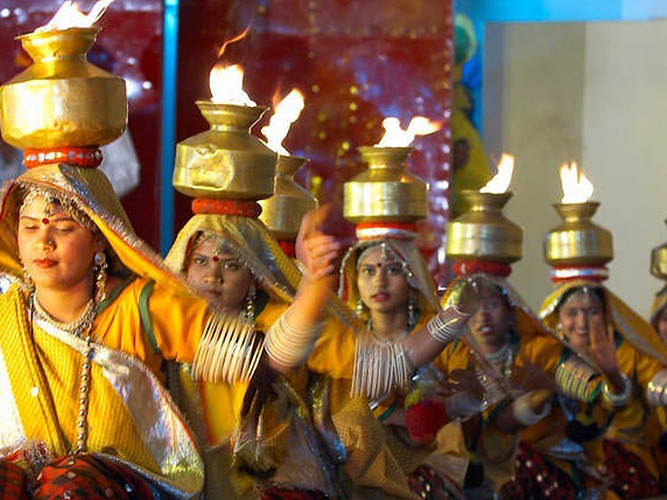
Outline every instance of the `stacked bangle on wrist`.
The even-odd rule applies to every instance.
[[[312,329],[296,330],[288,321],[286,317],[289,309],[268,329],[265,349],[269,356],[282,366],[291,367],[297,366],[304,362],[312,350],[319,329],[319,325]]]
[[[443,344],[447,344],[462,334],[470,315],[462,312],[455,306],[451,306],[435,315],[427,324],[427,329],[432,337]]]

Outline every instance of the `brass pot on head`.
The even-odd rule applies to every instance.
[[[43,149],[65,147],[100,146],[111,142],[120,137],[126,126],[128,113],[125,81],[87,62],[86,54],[93,44],[99,29],[92,27],[36,32],[17,37],[33,60],[33,64],[0,88],[0,117],[3,139],[13,146],[22,149]]]
[[[268,108],[214,103],[210,101],[195,101],[198,108],[210,125],[210,129],[195,135],[177,144],[173,184],[174,188],[181,193],[198,198],[208,198],[248,200],[258,200],[267,198],[273,195],[277,155],[261,141],[250,134],[250,128],[263,114]]]
[[[273,196],[259,202],[262,208],[262,212],[259,218],[268,228],[277,240],[296,241],[302,219],[307,212],[317,207],[317,200],[311,193],[299,185],[293,180],[293,176],[298,169],[306,163],[307,159],[294,156],[279,155],[276,168],[275,191]]]
[[[369,169],[359,174],[344,184],[344,215],[347,220],[357,223],[388,222],[414,222],[427,217],[428,213],[427,197],[428,193],[428,184],[406,170],[404,163],[412,149],[405,147],[387,147],[363,146],[358,148],[363,160],[369,164]]]
[[[613,259],[613,244],[611,232],[593,223],[591,219],[599,207],[599,202],[586,201],[581,203],[557,204],[553,206],[563,219],[563,223],[547,233],[544,240],[545,259],[551,266],[575,266],[579,265],[598,266],[603,266]]]
[[[652,275],[660,279],[667,280],[667,243],[665,243],[653,249],[651,255],[651,266],[650,270]],[[667,219],[665,222],[667,223]]]
[[[470,259],[510,264],[519,260],[522,255],[522,228],[505,218],[501,210],[512,196],[512,192],[498,193],[483,193],[476,190],[462,190],[462,196],[470,208],[467,212],[449,223],[447,231],[446,253],[448,257],[456,259]]]

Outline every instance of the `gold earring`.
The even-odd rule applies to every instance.
[[[363,318],[364,310],[364,305],[362,300],[361,297],[359,297],[356,304],[356,313],[359,318]]]
[[[94,259],[94,269],[96,273],[95,280],[96,291],[95,294],[95,300],[98,305],[106,299],[106,293],[107,271],[108,265],[104,251],[95,252]]]
[[[408,331],[412,331],[412,330],[416,324],[416,311],[414,294],[409,292],[407,307],[407,323]]]
[[[35,287],[34,281],[32,279],[26,267],[24,266],[22,267],[23,275],[23,285],[27,291],[32,292],[34,291]]]
[[[254,281],[250,286],[247,293],[246,297],[245,314],[246,319],[250,321],[254,321],[255,315],[256,287]]]

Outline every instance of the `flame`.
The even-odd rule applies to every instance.
[[[480,192],[485,193],[494,193],[498,194],[507,192],[509,186],[512,178],[514,167],[515,158],[511,155],[503,153],[499,162],[497,172],[492,179],[490,179],[484,187],[480,189]]]
[[[241,40],[246,37],[250,29],[251,25],[248,25],[240,34],[236,36],[231,39],[224,42],[220,49],[218,53],[218,58],[222,57],[227,46],[231,44]]]
[[[282,142],[286,136],[292,123],[294,123],[298,118],[305,105],[303,93],[297,89],[293,89],[288,95],[275,106],[275,111],[270,120],[269,125],[262,128],[261,133],[266,137],[268,147],[282,155],[289,155],[288,151],[282,146]]]
[[[417,116],[412,118],[406,130],[402,129],[398,118],[394,117],[388,117],[384,119],[383,124],[385,131],[384,135],[376,146],[381,147],[408,147],[417,135],[427,135],[435,132],[442,128],[443,122],[433,122],[422,116]]]
[[[70,0],[66,0],[61,6],[54,16],[47,24],[36,29],[35,32],[53,31],[66,29],[76,27],[84,28],[93,26],[102,16],[113,0],[98,0],[87,15],[80,11],[77,4]]]
[[[227,67],[220,64],[216,64],[212,69],[210,73],[209,82],[212,95],[212,102],[222,104],[231,104],[243,106],[255,106],[255,104],[243,89],[243,82],[244,72],[240,65],[235,65]]]
[[[572,162],[569,166],[566,162],[560,166],[560,173],[561,185],[564,193],[561,201],[563,204],[580,203],[588,201],[592,196],[594,189],[593,185],[583,172],[580,171],[576,163]]]

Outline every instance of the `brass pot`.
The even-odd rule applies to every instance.
[[[599,203],[590,201],[582,203],[558,204],[553,205],[565,222],[548,232],[544,240],[545,260],[551,265],[563,266],[576,265],[602,266],[613,259],[613,244],[611,232],[593,223],[591,219],[599,207]]]
[[[173,185],[176,190],[190,196],[206,198],[217,198],[247,200],[257,200],[267,198],[273,195],[277,155],[261,141],[250,134],[250,127],[263,115],[267,108],[214,103],[210,101],[195,101],[198,107],[211,128],[204,132],[195,135],[177,144]]]
[[[87,62],[86,53],[94,43],[99,28],[71,28],[69,29],[32,33],[17,37],[33,60],[33,64],[0,88],[0,120],[3,139],[13,146],[22,149],[44,149],[62,147],[100,146],[111,142],[120,137],[126,127],[128,111],[125,81]]]
[[[512,192],[500,193],[482,193],[477,190],[463,190],[461,194],[464,199],[471,208],[465,213],[449,223],[447,230],[447,238],[446,251],[447,256],[456,259],[470,259],[490,261],[502,263],[511,263],[519,260],[522,255],[522,228],[505,218],[502,213],[502,209],[512,196]]]
[[[276,168],[275,187],[275,194],[268,199],[260,201],[262,212],[259,218],[269,229],[277,240],[296,241],[302,219],[307,212],[317,207],[317,200],[311,193],[296,183],[293,179],[293,175],[307,160],[303,158],[292,156],[279,155]]]
[[[667,243],[665,243],[653,249],[651,255],[651,266],[650,270],[652,275],[660,279],[667,280]]]
[[[427,197],[428,193],[428,184],[406,170],[404,163],[412,148],[388,147],[363,146],[358,148],[362,158],[370,165],[368,169],[344,184],[344,217],[353,223],[386,222],[413,222],[427,217],[428,211]]]

